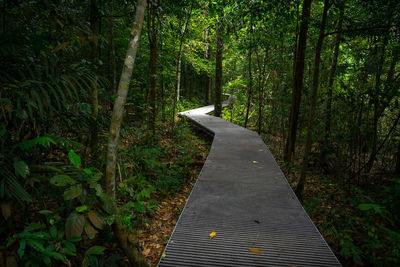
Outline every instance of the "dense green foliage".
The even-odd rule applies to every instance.
[[[322,223],[316,223],[342,261],[347,264],[400,265],[399,247],[400,241],[399,195],[400,155],[399,101],[400,93],[400,4],[393,0],[312,1],[304,61],[305,66],[294,157],[288,162],[283,161],[290,123],[295,62],[297,54],[303,1],[203,0],[158,0],[148,2],[143,30],[129,91],[117,162],[119,217],[130,231],[149,221],[148,216],[155,210],[160,199],[180,189],[190,176],[190,167],[198,151],[185,122],[177,122],[175,112],[215,102],[217,32],[223,45],[222,72],[222,92],[236,95],[233,106],[223,110],[223,118],[259,132],[270,146],[294,184],[298,181],[303,160],[306,173],[319,178],[318,186],[330,189],[324,194],[312,191],[306,184],[304,205],[313,218],[323,217]],[[1,0],[0,60],[0,201],[3,215],[0,225],[1,245],[7,256],[26,265],[39,266],[61,262],[87,266],[112,266],[122,259],[114,244],[110,229],[114,221],[111,200],[102,187],[106,162],[105,150],[114,100],[135,10],[133,1],[100,0],[82,1]],[[316,50],[324,6],[328,8],[321,52],[316,97],[315,116],[310,116]],[[307,130],[312,136],[310,155],[303,158]],[[156,59],[155,75],[151,73],[151,63]],[[310,117],[315,127],[309,127]]]

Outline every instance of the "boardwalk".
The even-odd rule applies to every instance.
[[[214,135],[211,150],[202,170],[159,263],[159,266],[340,266],[340,264],[300,204],[272,155],[257,133],[228,122],[220,118],[205,115],[213,110],[213,105],[181,113]],[[215,232],[215,237],[209,238],[211,232]]]

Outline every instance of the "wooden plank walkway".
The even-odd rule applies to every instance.
[[[258,134],[217,117],[205,115],[214,110],[213,105],[180,113],[215,135],[211,150],[165,250],[158,266],[340,266],[339,262],[299,202],[272,155]],[[225,107],[232,99],[231,97],[224,103]],[[209,235],[213,232],[217,233],[212,239]]]

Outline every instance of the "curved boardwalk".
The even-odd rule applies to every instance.
[[[202,170],[159,263],[159,266],[340,266],[339,262],[302,207],[270,152],[258,134],[217,117],[205,115],[213,110],[213,105],[180,113],[215,135],[210,152]],[[209,235],[213,232],[217,233],[212,239]]]

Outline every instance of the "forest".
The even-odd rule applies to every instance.
[[[0,34],[0,266],[156,266],[188,196],[207,156],[212,139],[177,114],[182,111],[207,105],[215,105],[214,115],[258,133],[271,151],[303,206],[343,266],[400,266],[400,2],[395,0],[139,0],[1,0]],[[221,108],[226,93],[236,98],[229,107]]]

